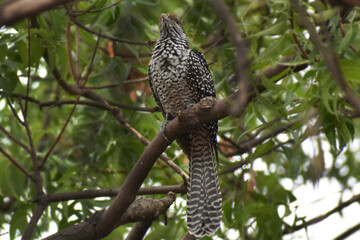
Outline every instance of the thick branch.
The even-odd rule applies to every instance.
[[[136,223],[134,225],[132,229],[128,235],[125,240],[142,240],[146,233],[150,227],[153,221],[151,220],[147,220],[149,221],[144,221]]]
[[[45,11],[52,9],[57,6],[71,1],[69,0],[39,0],[35,1],[31,0],[9,0],[0,6],[0,27],[6,25],[10,25],[21,19],[28,17],[34,16],[39,13]]]
[[[116,221],[110,222],[111,228],[113,229],[119,226],[129,222],[148,221],[152,221],[156,219],[168,209],[175,200],[175,194],[170,192],[167,196],[159,200],[150,198],[144,199],[139,199],[133,203],[131,205],[124,213],[123,215],[119,215],[115,216]],[[74,239],[79,240],[91,240],[100,239],[102,236],[96,234],[98,223],[104,216],[107,211],[103,212],[97,212],[90,218],[78,224],[71,227],[65,229],[44,239],[49,240],[70,240]]]

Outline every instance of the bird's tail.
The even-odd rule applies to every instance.
[[[222,211],[221,206],[222,200],[217,173],[217,164],[213,144],[211,140],[209,132],[204,127],[200,130],[192,133],[191,142],[190,164],[189,168],[190,176],[190,183],[188,184],[187,199],[187,219],[188,231],[193,235],[197,237],[202,237],[206,235],[211,236],[219,228],[222,216]]]

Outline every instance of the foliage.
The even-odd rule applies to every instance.
[[[43,160],[54,142],[55,147],[40,170],[44,194],[50,194],[95,189],[120,188],[145,147],[139,139],[105,110],[90,104],[95,102],[84,93],[71,116],[77,95],[64,88],[59,79],[69,84],[74,84],[91,69],[86,85],[90,91],[95,92],[110,104],[118,105],[121,115],[126,122],[149,140],[154,138],[163,119],[159,112],[151,113],[156,104],[146,81],[131,81],[145,78],[154,40],[158,37],[157,27],[159,15],[163,12],[173,12],[180,15],[191,46],[204,52],[214,78],[218,99],[225,98],[238,88],[234,75],[235,51],[230,39],[228,29],[208,1],[164,1],[124,0],[112,5],[110,0],[79,1],[69,7],[82,26],[76,25],[68,11],[62,7],[51,10],[0,29],[0,150],[0,229],[9,228],[9,238],[14,239],[24,234],[36,207],[37,191],[33,181],[14,162],[34,176],[33,156],[17,143],[22,142],[30,148],[29,131],[39,161]],[[352,189],[354,180],[359,181],[360,163],[355,154],[358,149],[350,148],[349,143],[354,140],[358,141],[360,125],[357,119],[360,115],[334,77],[320,51],[309,38],[309,31],[302,25],[301,18],[290,2],[277,0],[237,1],[227,0],[227,4],[248,47],[250,85],[256,88],[260,84],[265,87],[265,91],[257,91],[242,115],[223,118],[219,123],[219,170],[223,201],[223,225],[214,239],[232,239],[234,235],[244,239],[281,239],[291,228],[302,224],[304,219],[299,216],[293,223],[286,223],[284,218],[292,213],[288,204],[296,200],[291,189],[285,189],[281,183],[285,178],[302,185],[311,180],[316,183],[320,177],[335,179],[346,189]],[[338,63],[348,86],[358,99],[360,55],[359,17],[360,11],[357,7],[332,6],[323,0],[301,2],[324,45],[338,57]],[[36,239],[44,235],[53,221],[59,231],[80,222],[112,203],[108,197],[54,202],[48,204],[37,225],[32,237]],[[177,194],[177,200],[167,212],[167,227],[161,218],[153,223],[145,239],[181,239],[186,233],[186,195]],[[183,178],[162,162],[158,161],[142,186],[161,186],[181,184]],[[172,143],[165,153],[182,169],[187,170],[187,160],[176,144]],[[106,239],[123,239],[131,229],[131,223],[114,230]],[[263,77],[263,72],[279,64],[289,66],[287,70],[278,73],[270,78]],[[133,42],[113,41],[102,36],[96,49],[97,35],[86,31],[83,26],[105,35]],[[315,144],[316,152],[310,155],[304,148],[306,142]],[[286,208],[285,215],[279,216],[278,206]],[[324,146],[330,146],[331,157],[323,151]],[[280,62],[285,56],[292,56],[290,61]],[[69,122],[57,141],[57,139],[68,118]],[[256,163],[263,165],[262,169],[255,168]],[[160,193],[150,197],[161,198]],[[299,72],[296,66],[304,66]],[[93,65],[90,60],[94,54]]]

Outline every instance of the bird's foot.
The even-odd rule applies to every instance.
[[[165,131],[166,125],[171,121],[167,120],[164,120],[161,125],[160,127],[160,131],[162,135],[167,142],[171,142],[167,137]]]

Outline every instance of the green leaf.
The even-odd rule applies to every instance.
[[[16,73],[14,72],[8,72],[1,78],[0,79],[0,89],[4,89],[2,90],[9,95],[13,92],[19,82],[19,79]]]
[[[341,51],[345,50],[345,48],[348,48],[350,44],[352,44],[354,40],[358,34],[358,26],[354,25],[351,25],[346,32],[345,36],[342,38],[341,39],[340,43],[338,44],[337,49],[339,49]]]
[[[283,33],[283,31],[286,26],[285,21],[282,21],[278,23],[271,26],[272,27],[266,28],[266,29],[252,35],[248,36],[248,38],[252,38],[262,36],[266,36],[277,35],[281,33]]]
[[[279,51],[284,50],[284,44],[286,41],[288,36],[286,35],[288,34],[283,34],[275,41],[273,41],[273,44],[269,46],[255,59],[255,63],[258,63],[265,60],[266,59],[271,58],[279,52]]]
[[[25,41],[17,41],[15,45],[20,56],[22,65],[23,67],[27,67],[28,65],[28,49],[27,51],[28,47],[26,43],[25,42]]]
[[[266,142],[257,147],[254,153],[251,157],[253,158],[251,159],[256,159],[256,158],[261,156],[266,153],[274,147],[275,145],[274,141],[270,140]]]
[[[2,61],[3,63],[7,54],[7,45],[3,44],[5,45],[0,45],[0,64]]]
[[[139,63],[140,62],[141,62],[139,55],[139,52],[138,51],[133,45],[125,43],[125,45],[136,57]]]
[[[340,66],[344,76],[347,81],[350,81],[360,83],[360,73],[359,69],[360,65],[360,60],[356,59],[344,59],[340,60]]]
[[[331,8],[327,10],[325,10],[323,11],[318,13],[312,14],[311,14],[315,21],[318,22],[324,22],[328,20],[336,14],[338,10],[338,8]]]

